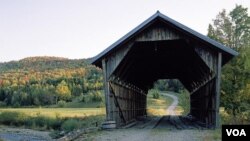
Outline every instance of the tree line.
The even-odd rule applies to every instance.
[[[218,41],[231,48],[239,52],[239,55],[235,57],[227,64],[223,67],[222,74],[222,79],[221,102],[221,106],[225,108],[226,112],[233,116],[235,121],[233,122],[240,122],[236,119],[240,119],[243,121],[249,121],[250,117],[250,18],[248,14],[248,9],[240,5],[236,5],[234,9],[229,12],[222,10],[216,17],[210,25],[209,23],[208,32],[208,36],[213,39]]]
[[[102,90],[103,88],[102,75],[101,70],[91,65],[89,65],[88,60],[71,60],[63,58],[51,57],[31,57],[18,61],[14,61],[0,64],[0,106],[12,106],[16,107],[23,106],[30,106],[34,105],[36,106],[57,104],[57,102],[61,100],[66,101],[72,101],[72,99],[79,96],[88,94],[88,92]]]

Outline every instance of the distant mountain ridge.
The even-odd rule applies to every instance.
[[[90,59],[70,59],[61,57],[43,56],[38,56],[36,57],[29,57],[22,59],[18,61],[12,61],[8,62],[0,63],[0,72],[4,72],[14,70],[33,70],[40,71],[57,69],[74,68],[78,68],[85,67],[90,64]]]

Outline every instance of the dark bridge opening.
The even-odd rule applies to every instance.
[[[172,40],[150,41],[143,41],[135,42],[128,52],[124,57],[124,58],[114,71],[112,75],[112,83],[121,82],[135,86],[145,94],[146,94],[149,89],[153,88],[155,81],[159,79],[178,79],[190,93],[194,93],[197,87],[207,82],[211,81],[214,77],[214,73],[205,63],[199,56],[191,46],[186,41],[182,39]],[[209,113],[209,111],[202,111],[208,107],[203,107],[203,109],[199,109],[200,107],[204,106],[209,106],[209,100],[207,100],[205,105],[201,103],[193,104],[190,113],[195,113],[201,112],[197,117],[203,118],[203,112]],[[138,117],[147,113],[144,111],[140,111]],[[141,102],[144,104],[141,108],[145,109],[146,102]],[[192,103],[196,100],[192,99]],[[194,111],[198,109],[201,111]],[[139,99],[145,99],[144,97]],[[201,102],[203,101],[199,99]]]
[[[121,126],[127,124],[138,116],[146,115],[146,105],[147,91],[153,87],[153,83],[159,79],[178,79],[190,93],[190,114],[207,127],[219,127],[219,109],[220,87],[221,66],[230,60],[233,56],[237,55],[237,52],[185,26],[158,12],[152,16],[130,32],[102,52],[93,59],[91,63],[103,69],[104,77],[105,94],[106,104],[106,116],[107,121],[115,121],[117,126]]]
[[[201,83],[207,81],[213,77],[213,73],[197,54],[192,47],[185,42],[186,41],[181,39],[179,40],[153,41],[145,41],[135,42],[127,54],[119,65],[114,72],[114,74],[119,79],[132,84],[138,87],[146,92],[153,87],[154,82],[159,79],[179,79],[186,89],[191,92],[195,89],[196,85]]]

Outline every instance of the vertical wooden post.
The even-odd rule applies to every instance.
[[[110,109],[111,108],[110,101],[110,93],[108,81],[107,74],[107,68],[105,59],[103,59],[102,62],[103,71],[104,81],[104,85],[105,97],[106,113],[106,119],[107,121],[111,120],[111,116]]]
[[[222,55],[220,51],[218,54],[217,68],[216,83],[216,104],[215,102],[216,106],[216,110],[215,115],[216,119],[215,124],[215,128],[218,128],[220,124],[219,110],[220,106],[220,92],[221,76],[221,69],[222,59]]]

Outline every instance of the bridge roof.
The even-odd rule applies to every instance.
[[[129,32],[121,38],[115,42],[103,51],[94,57],[91,61],[91,63],[96,65],[99,64],[100,64],[101,59],[113,52],[113,51],[121,46],[118,45],[122,44],[128,40],[132,37],[136,35],[137,35],[137,33],[141,31],[151,23],[157,19],[159,18],[165,22],[171,25],[175,28],[187,34],[197,38],[199,40],[207,43],[212,47],[226,54],[231,58],[234,56],[238,55],[238,52],[237,52],[230,48],[198,32],[178,22],[163,14],[158,11],[157,12],[142,23]]]

